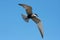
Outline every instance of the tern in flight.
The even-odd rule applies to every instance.
[[[42,26],[41,20],[37,18],[38,15],[37,14],[33,14],[32,11],[32,7],[25,4],[18,4],[21,6],[24,8],[25,8],[27,15],[27,16],[23,14],[22,15],[23,19],[27,22],[29,22],[29,19],[32,19],[37,25],[42,37],[43,39],[43,34],[44,34]]]

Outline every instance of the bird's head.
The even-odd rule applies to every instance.
[[[31,15],[37,17],[35,16],[39,17],[38,16],[37,14],[33,14]]]
[[[37,17],[39,16],[35,13],[35,14]]]

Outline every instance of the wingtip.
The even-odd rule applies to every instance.
[[[43,35],[42,38],[43,40]]]
[[[44,33],[42,27],[42,23],[40,22],[39,21],[38,26],[39,30],[41,34],[42,40],[44,37]]]
[[[42,40],[44,37],[44,36],[41,31]]]
[[[44,38],[42,33],[41,35],[43,40],[43,38]]]
[[[17,4],[21,6],[23,4]]]

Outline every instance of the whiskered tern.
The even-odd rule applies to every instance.
[[[33,14],[32,11],[32,7],[25,4],[18,4],[21,6],[24,8],[25,8],[27,15],[27,16],[23,14],[22,15],[23,19],[27,22],[29,22],[29,19],[32,19],[37,25],[42,37],[43,39],[43,33],[44,35],[42,24],[40,19],[36,17],[39,16],[37,14]]]

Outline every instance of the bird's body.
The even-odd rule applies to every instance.
[[[30,14],[26,17],[31,18],[32,16],[32,14]]]
[[[41,34],[41,35],[43,39],[43,33],[44,35],[42,26],[41,21],[41,20],[37,18],[38,15],[37,14],[33,14],[32,11],[32,7],[25,4],[19,4],[21,7],[22,5],[23,9],[24,7],[27,13],[27,16],[23,14],[22,15],[23,19],[27,22],[30,20],[28,19],[32,19],[38,26],[38,28]]]

